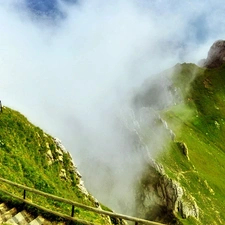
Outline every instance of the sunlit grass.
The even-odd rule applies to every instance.
[[[84,195],[76,185],[78,181],[77,175],[70,171],[70,159],[68,153],[64,152],[63,155],[63,162],[57,160],[56,144],[54,142],[52,137],[46,134],[39,128],[33,125],[22,115],[20,113],[6,107],[5,106],[2,113],[0,113],[0,176],[3,178],[52,194],[88,205],[94,206],[94,202],[92,198]],[[28,193],[26,197],[33,202],[42,206],[70,215],[71,211],[71,206],[63,203],[59,203],[34,194]],[[107,224],[106,220],[104,217],[86,211],[82,209],[76,209],[75,214],[79,218],[101,224]],[[23,194],[23,190],[0,183],[0,187],[21,197]],[[56,160],[49,166],[46,152],[51,150],[53,156]],[[61,179],[59,175],[61,168],[65,168],[67,175],[67,180]],[[6,196],[3,194],[1,197],[1,202],[5,201]]]

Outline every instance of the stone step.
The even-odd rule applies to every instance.
[[[45,219],[43,217],[39,216],[38,217],[34,219],[34,220],[29,223],[29,225],[40,225],[44,223]]]
[[[53,222],[48,220],[41,216],[40,215],[36,217],[36,218],[29,213],[25,210],[23,210],[19,212],[18,211],[16,208],[12,208],[10,209],[5,203],[1,203],[0,206],[0,224],[5,225],[66,225],[66,223],[65,222],[53,221]]]
[[[15,215],[16,215],[17,211],[17,209],[15,208],[13,208],[7,211],[1,215],[0,216],[0,224],[7,221],[7,220],[11,218]]]
[[[58,221],[52,222],[46,219],[41,216],[39,216],[36,218],[27,225],[66,225],[66,223],[64,222],[60,222]]]
[[[33,217],[24,210],[18,213],[14,216],[6,221],[7,224],[17,225],[16,224],[22,225],[26,225],[33,220]]]
[[[0,206],[0,215],[4,214],[5,212],[9,210],[9,209],[6,205],[5,203],[1,203]]]

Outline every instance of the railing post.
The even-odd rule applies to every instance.
[[[72,208],[71,217],[75,216],[74,215],[74,205],[72,205]]]
[[[135,225],[138,225],[138,222],[135,222]]]
[[[27,198],[26,197],[26,190],[24,190],[23,193],[23,199]]]

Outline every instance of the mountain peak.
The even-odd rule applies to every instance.
[[[203,66],[209,68],[215,68],[221,66],[225,61],[225,40],[216,40],[218,41],[214,42],[210,49],[208,53],[207,59],[203,61]]]

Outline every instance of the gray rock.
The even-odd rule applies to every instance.
[[[199,218],[199,210],[197,205],[193,197],[188,194],[184,189],[178,182],[171,179],[166,175],[161,165],[159,165],[154,161],[145,172],[142,177],[142,180],[140,181],[140,185],[137,191],[136,205],[137,207],[137,215],[143,218],[156,221],[160,221],[166,223],[172,220],[176,220],[176,214],[180,214],[181,217],[185,219],[191,216],[192,217]],[[173,224],[179,224],[178,220],[177,222]]]
[[[66,170],[65,169],[61,169],[60,172],[59,176],[61,176],[59,177],[66,180],[67,179]]]
[[[224,62],[225,64],[225,40],[219,40],[215,42],[214,43],[211,47],[208,53],[208,57],[207,58],[203,64],[204,67],[211,68],[215,68],[221,66]]]
[[[180,201],[179,204],[179,208],[178,208],[183,219],[185,219],[191,216],[197,218],[199,217],[199,210],[197,205],[195,201],[193,199],[188,202],[186,201]]]
[[[185,156],[186,156],[188,160],[190,160],[189,157],[188,153],[188,149],[187,145],[183,142],[176,142],[178,147],[184,155]]]
[[[52,165],[53,161],[54,163],[54,158],[50,149],[46,152],[48,163],[48,165]]]
[[[62,141],[57,138],[54,138],[54,141],[57,147],[62,151],[67,152],[66,149],[61,142]]]

